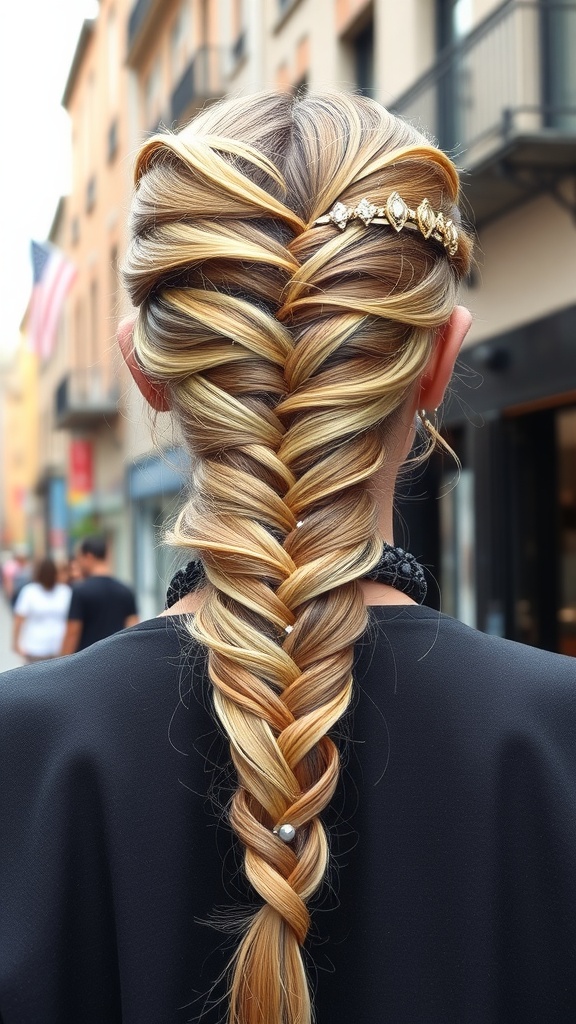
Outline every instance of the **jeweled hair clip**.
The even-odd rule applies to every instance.
[[[355,221],[361,221],[366,227],[373,223],[388,225],[398,233],[405,227],[420,231],[425,239],[432,238],[443,245],[449,256],[455,256],[458,250],[459,237],[457,228],[453,221],[442,213],[434,211],[427,198],[423,199],[416,209],[411,209],[398,193],[392,192],[384,206],[377,206],[365,198],[361,199],[356,207],[349,207],[340,202],[336,203],[330,211],[313,222],[313,226],[331,223],[343,232],[348,224]]]

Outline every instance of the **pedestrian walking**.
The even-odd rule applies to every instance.
[[[22,546],[18,546],[14,551],[11,556],[4,564],[2,572],[2,580],[4,592],[13,609],[20,592],[25,585],[31,581],[33,573],[31,564],[27,549]]]
[[[440,405],[471,315],[457,303],[458,286],[470,270],[471,240],[460,219],[458,174],[450,159],[415,130],[364,96],[267,93],[210,104],[187,128],[148,138],[137,157],[125,280],[136,314],[120,329],[119,343],[133,378],[154,410],[169,412],[191,456],[190,488],[171,540],[197,559],[171,586],[166,612],[57,664],[5,674],[0,710],[4,731],[0,818],[0,1017],[8,1024],[185,1024],[311,1024],[575,1024],[576,997],[576,660],[483,634],[425,605],[425,575],[414,557],[393,543],[393,510],[397,476],[416,445],[421,459],[439,442],[432,411]]]
[[[83,579],[73,586],[67,624],[61,654],[67,655],[83,649],[123,629],[136,624],[138,619],[135,597],[132,589],[111,575],[105,537],[93,536],[84,539],[80,544],[76,556],[76,561]]]
[[[83,578],[76,556],[72,556],[72,557],[58,565],[58,576],[59,582],[64,582],[71,586],[71,587]]]
[[[11,552],[3,558],[1,567],[2,589],[8,601],[11,601],[13,586],[13,579],[18,569],[18,562],[14,552]]]
[[[13,650],[29,663],[54,658],[60,655],[71,597],[71,587],[58,581],[57,567],[51,558],[43,558],[36,566],[33,581],[23,585],[16,598],[14,609],[13,632]]]

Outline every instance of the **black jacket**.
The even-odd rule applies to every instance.
[[[370,629],[357,648],[355,707],[336,729],[344,760],[341,783],[326,818],[333,856],[329,879],[316,900],[307,950],[319,1024],[573,1024],[576,1020],[576,661],[484,635],[425,607],[373,608]],[[210,713],[203,655],[177,633],[182,620],[160,618],[138,625],[69,658],[14,670],[0,677],[0,1020],[5,1024],[182,1024],[187,1020],[215,1024],[225,1018],[225,985],[217,982],[236,940],[208,924],[216,912],[256,901],[243,881],[240,853],[220,812],[233,787],[227,750]]]

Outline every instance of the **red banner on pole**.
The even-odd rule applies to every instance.
[[[69,502],[74,505],[82,503],[93,492],[93,449],[91,440],[77,439],[71,439],[69,453]]]

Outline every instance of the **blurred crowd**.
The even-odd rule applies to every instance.
[[[105,538],[95,536],[83,539],[73,557],[59,563],[49,557],[32,560],[26,549],[19,547],[5,556],[1,566],[1,581],[4,598],[12,613],[12,649],[27,664],[71,654],[136,623],[138,618],[133,590],[112,576],[108,560],[108,552]]]

